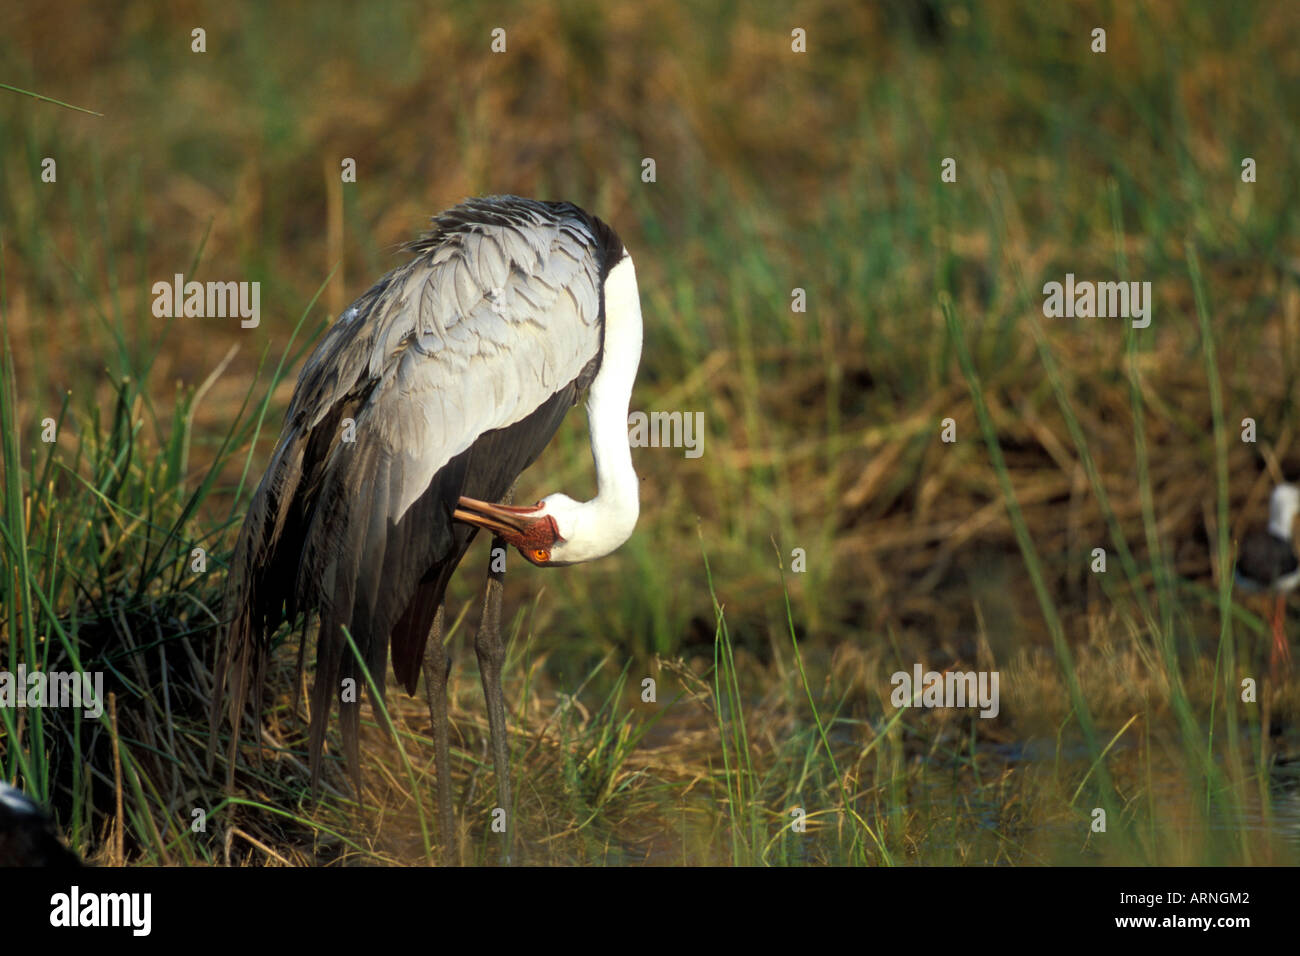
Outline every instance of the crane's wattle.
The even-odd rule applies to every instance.
[[[489,531],[517,548],[526,559],[537,565],[546,564],[555,545],[562,540],[554,516],[543,514],[544,502],[531,506],[516,506],[496,504],[462,496],[452,515],[455,519]]]

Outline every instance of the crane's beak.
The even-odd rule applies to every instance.
[[[477,526],[509,540],[526,534],[530,527],[537,519],[538,506],[511,506],[490,503],[462,496],[453,514],[454,519]]]

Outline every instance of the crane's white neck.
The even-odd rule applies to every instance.
[[[1300,508],[1300,488],[1290,483],[1277,485],[1270,498],[1269,532],[1275,536],[1286,540],[1291,540],[1293,523]]]
[[[627,427],[628,408],[642,348],[642,319],[635,271],[631,257],[627,255],[609,271],[604,285],[605,305],[604,344],[600,368],[590,387],[586,403],[590,440],[597,481],[597,496],[590,501],[580,503],[559,494],[545,498],[546,512],[554,516],[564,542],[553,549],[551,563],[562,564],[591,560],[612,552],[631,536],[639,514],[639,482],[632,464]]]

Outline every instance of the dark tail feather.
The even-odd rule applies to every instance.
[[[386,558],[385,576],[399,574],[398,565],[412,554],[420,554],[428,570],[408,599],[401,615],[390,626],[391,655],[394,673],[410,695],[416,694],[426,644],[437,609],[442,601],[451,576],[478,531],[472,526],[452,521],[451,515],[464,488],[470,455],[466,453],[452,460],[437,476],[429,488],[412,506],[392,536],[399,546],[389,548]]]
[[[357,549],[345,549],[331,560],[322,575],[320,597],[320,627],[317,640],[316,671],[312,692],[312,709],[309,732],[309,757],[313,791],[318,787],[324,742],[334,702],[339,699],[344,726],[346,753],[351,764],[351,755],[357,751],[355,730],[360,726],[356,716],[364,677],[342,628],[352,625],[359,554]],[[342,678],[352,678],[352,701],[343,702]],[[359,762],[349,768],[355,776],[359,771]],[[353,643],[357,643],[357,635],[352,633]]]
[[[415,695],[426,643],[439,604],[445,589],[445,582],[433,581],[421,584],[392,632],[392,662],[397,678],[410,695]]]
[[[208,759],[209,772],[214,766],[222,713],[228,687],[231,693],[228,712],[231,729],[228,756],[227,787],[232,786],[241,721],[251,685],[260,689],[261,663],[258,642],[254,636],[253,617],[249,591],[249,526],[246,522],[234,551],[226,591],[224,610],[233,612],[224,643],[220,647],[214,669],[213,693],[210,708]]]
[[[311,774],[311,787],[314,793],[318,789],[325,734],[337,694],[338,648],[344,641],[334,618],[322,615],[317,641],[317,670],[311,691],[311,710],[309,730],[309,762]]]
[[[255,713],[260,717],[263,701],[263,676],[268,650],[266,636],[280,624],[286,597],[293,598],[280,583],[293,580],[292,574],[285,578],[285,568],[296,563],[300,521],[289,520],[301,474],[302,440],[292,435],[280,444],[264,477],[253,496],[231,558],[223,609],[229,620],[225,641],[220,645],[214,667],[213,695],[210,707],[208,762],[209,771],[214,765],[223,707],[229,691],[228,717],[231,730],[227,787],[232,786],[242,720],[251,695]]]

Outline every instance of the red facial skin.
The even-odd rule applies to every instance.
[[[528,521],[524,532],[516,534],[503,534],[502,537],[517,548],[525,559],[538,566],[544,566],[550,559],[550,550],[560,538],[553,516],[548,515]]]
[[[551,550],[557,541],[562,540],[553,516],[534,516],[542,506],[542,501],[533,506],[513,506],[489,503],[463,496],[453,514],[454,518],[491,532],[517,548],[525,559],[538,566],[544,566],[549,562]]]

